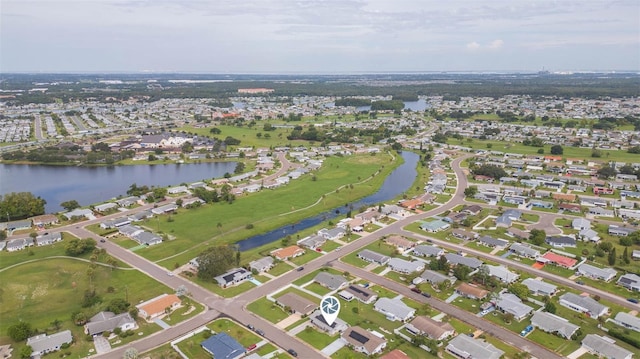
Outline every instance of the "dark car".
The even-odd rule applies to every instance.
[[[105,243],[107,241],[104,239],[100,239],[101,244],[102,243]]]
[[[304,270],[304,267],[300,266],[302,267],[299,267],[295,270],[300,271]]]
[[[255,327],[253,325],[249,324],[248,326],[247,324],[247,328],[249,328],[251,330],[255,330]]]
[[[586,283],[580,280],[578,280],[574,283],[581,285],[583,285]]]
[[[263,336],[266,334],[260,329],[256,329],[255,332],[261,336]]]
[[[291,356],[296,357],[298,356],[296,351],[292,349],[288,349],[287,351]]]
[[[423,296],[429,298],[431,297],[431,294],[427,292],[424,292],[420,294]]]
[[[412,291],[419,294],[421,293],[421,290],[415,287],[410,289],[412,290],[410,291]]]
[[[628,298],[627,300],[632,303],[638,304],[639,302],[639,300],[634,298]]]

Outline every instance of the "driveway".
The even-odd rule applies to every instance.
[[[94,346],[97,354],[107,353],[107,352],[111,351],[111,347],[109,341],[105,338],[102,336],[97,336],[93,337],[94,342]]]
[[[322,353],[328,356],[330,356],[346,345],[345,341],[341,339],[338,339],[333,342],[321,350]]]
[[[446,303],[450,303],[454,301],[455,299],[459,297],[459,294],[454,292],[452,295],[445,300]]]

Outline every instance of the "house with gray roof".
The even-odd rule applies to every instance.
[[[625,312],[618,312],[613,321],[617,324],[633,331],[640,332],[640,318]]]
[[[577,267],[577,272],[581,275],[594,279],[601,280],[607,282],[613,279],[618,274],[615,270],[611,268],[601,268],[585,263],[582,264]]]
[[[601,304],[588,296],[581,296],[570,292],[562,295],[559,299],[559,304],[575,311],[585,313],[590,317],[596,319],[600,316],[604,315],[609,312],[609,308]]]
[[[535,249],[528,245],[520,243],[513,243],[509,248],[513,253],[521,257],[530,258],[536,258],[540,256],[540,251]]]
[[[410,323],[405,326],[407,330],[415,335],[424,335],[435,340],[443,340],[455,334],[455,330],[449,323],[437,321],[427,316],[416,316]]]
[[[573,324],[564,318],[555,315],[550,313],[539,311],[535,311],[531,319],[531,325],[536,328],[548,333],[555,334],[569,340],[579,328],[579,326]]]
[[[615,344],[615,340],[608,337],[605,337],[594,334],[588,334],[582,341],[582,347],[589,351],[591,353],[597,356],[609,359],[630,359],[633,357],[633,353]]]
[[[117,315],[112,312],[103,311],[96,314],[85,324],[85,333],[93,336],[101,334],[106,331],[113,332],[114,328],[119,328],[123,331],[131,330],[137,328],[137,325],[135,321],[128,312],[122,313]]]
[[[473,269],[478,268],[484,263],[476,258],[463,256],[458,254],[452,253],[446,253],[445,256],[448,262],[453,265],[457,265],[460,264],[465,265]]]
[[[547,236],[545,240],[547,244],[557,248],[572,247],[576,247],[577,245],[576,239],[572,237],[566,236]]]
[[[318,308],[318,305],[303,297],[295,293],[289,292],[276,299],[276,303],[281,306],[290,308],[292,312],[297,313],[301,315],[308,315],[312,312]]]
[[[615,217],[615,215],[614,210],[607,209],[599,207],[590,207],[587,213],[594,216],[607,217]]]
[[[50,245],[56,242],[62,241],[62,235],[59,231],[55,233],[47,233],[36,237],[36,242],[37,246],[41,246]]]
[[[128,225],[131,223],[131,219],[127,217],[119,217],[121,218],[117,218],[109,220],[103,221],[100,225],[101,228],[105,229],[118,228],[123,226]]]
[[[384,297],[378,299],[374,305],[374,310],[375,310],[385,315],[389,320],[394,321],[398,320],[402,321],[406,321],[411,318],[415,315],[415,309],[410,307],[400,300],[401,299],[393,298],[393,299]]]
[[[512,283],[519,278],[519,274],[509,271],[507,267],[500,265],[495,266],[491,265],[485,265],[488,269],[489,275],[494,277],[498,279],[502,282],[508,284]]]
[[[425,263],[421,261],[415,261],[411,262],[400,258],[391,258],[387,264],[390,269],[399,273],[408,274],[416,272],[421,271],[425,268]]]
[[[509,241],[503,239],[499,239],[491,237],[491,236],[487,235],[483,236],[478,239],[478,243],[492,248],[504,248],[509,245]]]
[[[442,255],[445,253],[443,249],[442,248],[431,245],[419,245],[415,247],[412,249],[414,255],[428,257],[438,257]]]
[[[317,310],[310,315],[311,323],[319,329],[325,332],[331,336],[344,332],[348,328],[348,324],[340,318],[336,318],[333,323],[329,325],[322,314],[320,310]]]
[[[116,208],[118,207],[117,203],[109,202],[106,203],[94,206],[94,211],[102,213]]]
[[[451,233],[454,237],[459,238],[465,240],[472,240],[478,237],[478,234],[474,232],[468,231],[462,229],[456,228],[455,228],[451,230]]]
[[[116,201],[117,204],[122,207],[128,207],[133,205],[137,203],[140,199],[139,197],[135,196],[132,196],[128,197],[117,200]]]
[[[443,282],[447,281],[454,282],[455,280],[448,276],[433,270],[427,269],[419,276],[413,279],[412,283],[415,285],[425,282],[436,286]]]
[[[75,210],[69,212],[63,213],[63,217],[64,216],[69,220],[73,219],[75,217],[84,217],[88,219],[94,219],[95,217],[90,209],[83,209],[77,208],[79,209],[73,209]]]
[[[230,286],[239,284],[247,280],[251,279],[252,275],[251,272],[243,268],[234,268],[229,270],[221,275],[214,277],[214,278],[219,285],[224,288]]]
[[[324,228],[319,231],[318,230],[318,234],[328,240],[334,240],[339,239],[345,236],[347,231],[343,228],[341,227],[337,227],[335,228],[328,229]]]
[[[162,243],[163,239],[159,236],[150,232],[144,231],[140,232],[135,235],[131,238],[139,243],[139,244],[144,245],[150,246]]]
[[[555,294],[557,290],[557,286],[549,283],[544,282],[541,280],[537,280],[533,278],[526,278],[522,282],[529,290],[532,295],[547,296],[551,296]]]
[[[377,293],[363,286],[359,285],[350,285],[344,290],[354,296],[356,299],[365,304],[369,304],[377,299]]]
[[[314,281],[327,288],[331,290],[336,290],[344,288],[348,284],[348,280],[341,276],[342,275],[337,275],[326,272],[321,271],[315,276]]]
[[[635,229],[623,227],[621,227],[613,225],[609,225],[608,230],[608,234],[612,235],[617,236],[625,237],[634,232],[635,232]]]
[[[572,220],[572,228],[576,230],[582,230],[591,228],[591,223],[589,220],[582,218],[576,218]]]
[[[460,334],[452,339],[446,347],[445,350],[457,357],[467,359],[498,359],[505,353],[491,344],[479,339],[475,339],[470,337],[465,334]]]
[[[618,278],[617,284],[622,286],[633,292],[639,292],[640,290],[640,276],[630,273],[622,275],[622,276]]]
[[[320,235],[311,235],[313,236],[308,236],[298,241],[297,243],[299,246],[306,247],[310,249],[314,250],[321,247],[326,241],[326,238]]]
[[[597,242],[601,239],[600,238],[598,234],[595,230],[591,229],[584,229],[580,231],[579,230],[578,236],[580,239],[584,241]]]
[[[152,209],[151,212],[156,215],[159,215],[167,213],[174,212],[179,208],[175,203],[171,203],[166,205],[165,205],[155,208]]]
[[[31,347],[32,351],[31,356],[34,357],[39,357],[45,354],[60,350],[63,344],[71,344],[73,340],[72,334],[70,330],[66,330],[60,332],[49,335],[45,334],[41,334],[31,337],[27,339],[27,345]]]
[[[252,261],[248,264],[251,271],[255,270],[259,273],[264,272],[266,272],[274,266],[274,260],[271,256],[268,256]]]
[[[131,225],[125,225],[118,228],[119,233],[130,238],[132,238],[145,230],[137,226]]]
[[[501,293],[499,298],[494,303],[496,309],[504,313],[511,313],[517,321],[521,321],[529,315],[533,310],[533,308],[529,306],[524,304],[518,297],[513,294],[509,293]]]
[[[26,238],[21,238],[10,240],[6,243],[6,247],[7,251],[12,252],[22,250],[26,248],[26,247],[33,246],[34,244],[34,240],[30,237]]]
[[[367,249],[363,249],[365,250],[360,251],[357,256],[359,258],[368,262],[375,263],[380,265],[384,265],[388,263],[390,259],[391,258],[387,256]]]
[[[145,219],[152,218],[153,216],[152,212],[147,210],[145,210],[129,215],[128,218],[131,222],[136,222],[141,221]]]

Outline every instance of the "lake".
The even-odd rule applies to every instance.
[[[237,242],[240,251],[246,251],[278,240],[287,236],[316,225],[322,222],[345,214],[351,209],[354,213],[364,206],[369,206],[392,199],[403,193],[409,189],[413,183],[417,175],[416,166],[419,160],[419,155],[413,152],[403,151],[402,156],[405,162],[398,167],[387,176],[380,189],[375,193],[358,201],[336,208],[302,220],[294,224],[284,226],[263,234],[257,235],[241,241]]]
[[[60,203],[69,200],[76,200],[83,206],[106,201],[121,195],[126,196],[126,192],[131,184],[163,187],[223,177],[225,173],[234,173],[236,162],[208,162],[192,164],[165,164],[98,167],[27,165],[0,164],[0,195],[12,192],[30,192],[45,199],[47,203],[45,210],[49,213],[61,211]]]

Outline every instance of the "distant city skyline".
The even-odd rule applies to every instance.
[[[333,0],[322,1],[260,0],[169,1],[165,0],[0,0],[0,72],[136,72],[233,73],[316,73],[455,72],[530,72],[544,69],[552,72],[587,71],[640,71],[640,3],[636,0],[603,1],[599,0],[539,0],[525,1],[491,0],[480,1],[464,0],[441,1]]]

